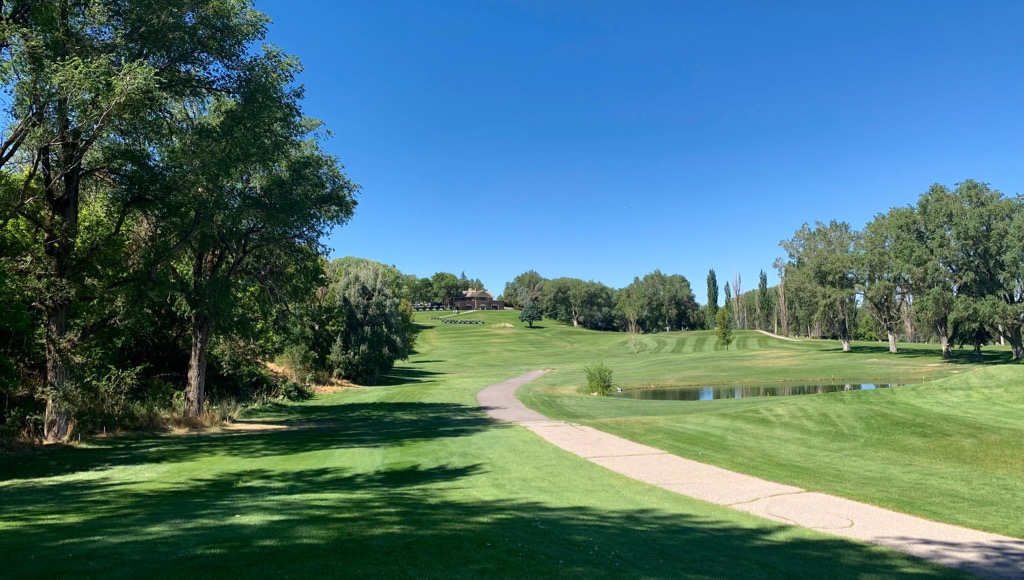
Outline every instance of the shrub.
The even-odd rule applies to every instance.
[[[604,396],[612,393],[614,387],[612,379],[612,370],[602,362],[590,367],[584,367],[584,371],[587,379],[587,387],[591,393]]]

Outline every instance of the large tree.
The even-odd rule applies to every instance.
[[[614,297],[612,289],[598,282],[581,280],[574,278],[558,278],[544,283],[541,300],[544,313],[557,321],[594,330],[611,330],[614,326]]]
[[[152,143],[176,124],[173,103],[203,99],[220,91],[242,62],[251,43],[262,37],[266,18],[240,0],[166,0],[156,9],[150,4],[127,0],[83,1],[59,0],[48,2],[13,2],[0,4],[0,16],[4,24],[2,80],[8,95],[6,112],[9,122],[0,150],[0,170],[21,176],[23,184],[13,212],[37,227],[45,261],[39,274],[44,283],[37,299],[45,319],[47,406],[44,423],[46,439],[57,440],[68,436],[73,409],[69,398],[76,382],[74,361],[77,338],[72,332],[75,302],[91,270],[92,246],[80,243],[91,236],[80,218],[84,192],[102,190],[116,219],[103,236],[119,236],[138,200],[122,195],[118,176],[125,167],[152,154]]]
[[[640,327],[647,332],[654,332],[697,328],[702,322],[699,307],[687,279],[681,275],[665,275],[659,269],[640,278],[635,278],[633,283],[621,292],[626,292],[639,304],[634,308],[638,311]]]
[[[394,293],[387,266],[370,262],[352,265],[333,273],[328,292],[328,299],[336,305],[339,316],[333,323],[336,331],[328,360],[331,370],[338,376],[364,384],[375,384],[381,376],[392,368],[395,361],[407,358],[411,346],[400,309],[400,301]]]
[[[953,193],[955,209],[952,215],[951,230],[953,249],[949,264],[958,281],[958,295],[968,297],[977,304],[972,308],[980,318],[977,323],[988,327],[992,335],[1000,335],[1010,344],[1014,359],[1024,358],[1021,330],[1024,323],[1024,292],[1021,287],[1022,273],[1021,257],[1016,249],[1020,233],[1013,229],[1016,216],[1021,210],[1021,197],[1009,198],[985,184],[971,179],[957,184]]]
[[[832,334],[836,335],[840,341],[844,352],[850,351],[851,327],[851,311],[855,309],[855,283],[853,257],[853,249],[857,236],[847,223],[833,221],[828,224],[817,222],[813,228],[804,224],[790,240],[784,240],[780,244],[786,251],[793,269],[806,275],[807,285],[805,298],[814,305],[815,318]]]
[[[507,305],[519,308],[525,307],[526,302],[530,299],[539,302],[545,279],[534,270],[530,270],[517,276],[511,281],[506,284],[502,294],[502,298]]]
[[[144,224],[154,245],[150,254],[153,269],[167,263],[171,285],[190,328],[191,344],[185,396],[185,415],[196,416],[204,411],[207,356],[216,329],[228,333],[242,330],[239,324],[262,303],[292,298],[315,289],[321,238],[331,228],[347,221],[353,213],[356,187],[345,178],[336,159],[322,152],[316,132],[319,124],[303,117],[298,104],[302,90],[293,85],[298,63],[271,48],[241,62],[227,90],[200,103],[188,103],[194,110],[179,132],[161,148],[153,171],[163,178],[152,183],[140,178],[142,185],[164,187],[169,201]],[[391,285],[400,284],[393,275]]]
[[[459,279],[453,274],[446,272],[436,272],[430,279],[430,286],[433,293],[432,300],[441,303],[447,307],[451,307],[456,299],[462,297],[464,291]]]
[[[897,329],[905,310],[904,305],[910,298],[910,263],[915,251],[917,222],[913,208],[893,208],[887,213],[878,215],[867,225],[857,241],[855,266],[858,287],[868,311],[886,333],[890,353],[897,353]]]

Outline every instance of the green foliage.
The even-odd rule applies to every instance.
[[[333,305],[337,318],[331,322],[336,325],[327,360],[328,367],[336,375],[362,384],[375,384],[383,374],[390,370],[396,360],[405,359],[409,353],[409,327],[403,320],[399,307],[399,300],[393,295],[386,269],[366,263],[336,272],[328,289],[327,301]]]
[[[842,343],[844,350],[848,350],[852,327],[849,314],[855,307],[856,284],[854,256],[854,247],[859,236],[847,223],[833,221],[827,224],[817,222],[813,228],[805,224],[796,233],[792,239],[783,241],[779,244],[786,250],[792,270],[803,275],[801,296],[813,314],[813,321],[822,326],[827,334],[838,337]]]
[[[529,327],[533,328],[533,323],[543,319],[542,311],[536,300],[532,297],[528,297],[519,316],[519,320],[522,322],[528,322]]]
[[[306,384],[320,382],[326,373],[321,371],[323,365],[318,365],[316,353],[311,350],[307,344],[301,342],[287,345],[275,361],[288,372],[290,381]]]
[[[463,296],[463,289],[459,279],[453,274],[445,272],[436,272],[430,279],[430,284],[432,293],[431,297],[431,301],[438,302],[450,307],[455,300]]]
[[[703,326],[700,311],[687,279],[681,275],[663,275],[659,269],[640,278],[635,278],[632,284],[620,291],[619,310],[627,317],[627,326],[630,317],[635,316],[639,329],[647,333],[684,329],[691,329]]]
[[[709,329],[713,329],[717,319],[719,292],[719,287],[716,274],[714,269],[710,269],[707,276],[707,296],[708,298],[704,313],[705,321],[705,328]]]
[[[614,291],[600,282],[586,281],[574,278],[558,278],[544,282],[541,292],[541,304],[545,315],[562,323],[594,330],[609,330],[615,328],[614,307]]]
[[[733,333],[733,325],[732,316],[728,309],[724,308],[719,310],[716,316],[715,332],[718,344],[724,346],[727,351],[729,346],[734,340]]]
[[[613,376],[613,371],[606,365],[602,361],[598,364],[584,367],[584,372],[587,383],[587,389],[589,393],[605,396],[609,395],[614,391]]]
[[[759,282],[756,297],[758,328],[762,330],[770,330],[773,317],[774,304],[767,283],[767,274],[762,270],[759,274]]]
[[[546,279],[532,269],[517,276],[510,282],[506,283],[501,299],[509,306],[519,308],[524,308],[528,300],[540,301]]]

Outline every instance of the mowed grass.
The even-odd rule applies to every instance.
[[[495,327],[496,322],[514,322],[514,313],[470,314],[489,323],[482,326],[441,325],[425,316],[417,354],[394,370],[386,384],[259,410],[246,418],[254,430],[176,435],[143,435],[89,439],[83,445],[33,454],[0,456],[0,559],[5,577],[38,577],[55,573],[106,577],[259,576],[542,577],[574,575],[672,577],[952,577],[956,574],[892,551],[780,525],[684,497],[622,477],[551,446],[523,428],[492,423],[475,405],[475,393],[484,386],[538,368],[554,368],[526,397],[545,412],[625,425],[675,415],[678,422],[702,415],[637,407],[641,412],[619,413],[621,401],[574,394],[582,366],[603,360],[639,385],[649,381],[691,382],[721,373],[758,351],[785,367],[804,368],[807,374],[839,372],[852,360],[835,362],[825,345],[804,345],[747,337],[750,349],[726,352],[687,346],[679,338],[702,338],[694,333],[644,337],[645,350],[635,355],[623,335],[593,333],[544,323],[540,329]],[[930,366],[932,357],[900,358],[904,371],[934,378],[969,368],[956,365]],[[897,373],[859,353],[865,371]],[[714,355],[735,360],[702,366]]]
[[[937,345],[900,344],[900,354],[890,355],[886,343],[855,342],[851,353],[842,353],[837,341],[784,341],[755,332],[739,332],[729,351],[717,346],[713,332],[674,332],[642,336],[636,352],[627,334],[584,331],[546,321],[536,330],[514,322],[514,313],[477,313],[464,316],[514,324],[513,328],[457,327],[427,332],[437,352],[454,353],[446,360],[412,365],[422,368],[449,368],[460,374],[472,374],[475,369],[511,363],[507,375],[543,367],[555,370],[520,392],[525,403],[550,417],[584,423],[679,455],[811,490],[822,491],[937,520],[1024,538],[1024,453],[1020,452],[1024,429],[1024,366],[1010,363],[1007,347],[987,347],[980,362],[970,350],[956,351],[953,361],[942,361]],[[579,391],[584,381],[583,366],[603,361],[614,370],[616,383],[624,387],[792,383],[921,383],[892,389],[803,396],[695,402],[649,401],[590,396]]]

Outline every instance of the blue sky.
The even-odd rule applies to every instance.
[[[782,253],[777,244],[806,222],[844,220],[858,228],[888,207],[911,204],[933,182],[951,184],[973,177],[1011,195],[1024,189],[1024,2],[749,2],[366,1],[257,0],[255,5],[273,19],[267,39],[304,62],[305,114],[322,119],[334,134],[327,147],[346,165],[346,174],[362,186],[356,217],[326,240],[334,256],[354,255],[387,263],[423,277],[441,270],[480,278],[496,295],[513,276],[532,268],[547,277],[572,276],[620,287],[654,269],[685,275],[703,303],[707,270],[714,267],[721,282],[740,272],[745,290],[754,287],[761,268],[775,280],[772,261]]]

